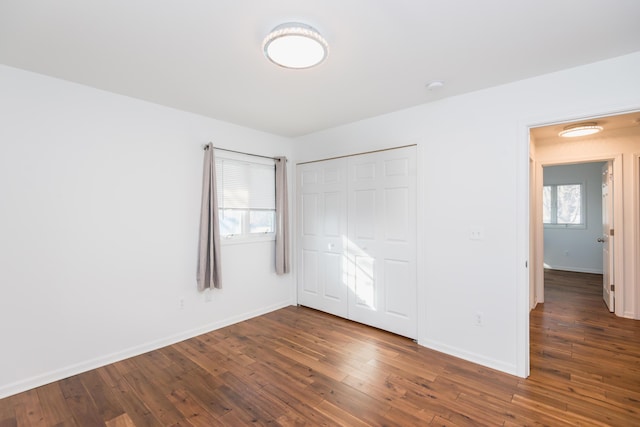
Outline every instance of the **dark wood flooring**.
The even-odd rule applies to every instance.
[[[600,296],[600,275],[547,271],[546,302],[531,313],[531,375],[526,381],[418,346],[411,340],[305,308],[289,307],[173,345],[0,400],[0,426],[76,426],[87,427],[170,426],[316,425],[339,426],[513,426],[536,425],[563,426],[640,426],[640,322],[616,317],[607,311]]]

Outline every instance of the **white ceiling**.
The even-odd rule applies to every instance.
[[[0,63],[25,69],[280,135],[297,136],[446,97],[634,52],[640,50],[640,0],[279,0],[0,0]],[[287,21],[299,21],[316,27],[330,43],[329,60],[313,70],[289,70],[276,67],[262,56],[261,41],[272,28]],[[430,92],[424,84],[437,79],[445,80],[445,88]]]

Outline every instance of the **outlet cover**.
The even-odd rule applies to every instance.
[[[477,326],[483,326],[483,313],[481,312],[476,312],[474,316],[474,324]]]

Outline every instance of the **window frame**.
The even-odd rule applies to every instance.
[[[545,187],[551,187],[551,220],[555,222],[544,222],[544,212],[542,213],[543,221],[543,227],[551,229],[586,229],[587,227],[586,192],[586,183],[584,182],[572,182],[548,184],[543,184],[542,207],[544,210],[544,191]],[[557,220],[558,198],[557,193],[557,187],[562,186],[571,186],[576,185],[580,187],[580,206],[581,222],[577,224],[563,223],[558,223]]]

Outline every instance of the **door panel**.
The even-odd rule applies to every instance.
[[[318,251],[304,250],[303,248],[302,255],[302,265],[304,265],[302,287],[302,292],[307,295],[318,295],[319,292],[318,287],[318,278],[319,274],[318,265]]]
[[[612,162],[610,161],[603,166],[602,175],[602,221],[603,233],[602,238],[598,240],[601,241],[603,249],[603,298],[610,312],[614,312],[614,291],[612,290],[614,274],[613,273],[613,259],[614,255],[613,250],[613,241],[614,237],[610,231],[614,228],[613,219],[613,195]]]
[[[301,211],[303,219],[302,223],[303,227],[302,232],[302,237],[315,237],[319,227],[318,222],[318,198],[319,200],[318,194],[302,194],[301,199],[302,206],[303,206]]]
[[[341,230],[341,222],[342,216],[340,210],[344,208],[342,200],[343,196],[340,192],[324,192],[324,215],[322,225],[323,223],[324,235],[327,237],[340,238]]]
[[[376,291],[375,287],[376,283],[374,279],[375,275],[375,259],[364,252],[360,255],[356,255],[354,264],[355,270],[353,276],[355,280],[353,288],[353,294],[351,298],[352,305],[363,309],[376,311],[377,307],[376,302]]]
[[[365,189],[352,192],[353,198],[353,221],[349,223],[354,230],[353,234],[356,238],[362,240],[370,240],[375,239],[376,219],[376,190]]]
[[[393,315],[408,319],[412,313],[407,308],[407,301],[415,300],[415,288],[412,284],[411,263],[404,261],[387,259],[385,262],[385,275],[384,279],[385,283],[394,283],[393,288],[388,285],[385,289],[385,304],[386,310],[389,315]]]
[[[409,230],[411,227],[411,221],[409,209],[409,189],[406,187],[399,188],[385,189],[384,196],[384,205],[386,222],[385,235],[386,241],[407,242],[409,239]]]
[[[365,161],[355,165],[355,173],[354,182],[371,181],[375,179],[376,163],[369,160],[365,160]]]
[[[298,235],[301,255],[298,260],[298,303],[310,307],[343,317],[348,317],[347,294],[343,257],[343,242],[346,235],[347,184],[346,159],[335,160],[298,166],[297,172],[298,190]]]
[[[349,241],[347,250],[354,262],[350,264],[353,296],[349,300],[349,314],[351,319],[412,338],[417,337],[416,270],[416,147],[392,150],[349,158],[349,199],[354,201],[349,207],[349,229]]]
[[[345,283],[343,282],[342,267],[342,253],[332,253],[327,251],[323,254],[324,260],[323,264],[325,277],[324,284],[324,298],[332,300],[339,304],[345,302]]]
[[[394,176],[403,177],[409,175],[409,162],[407,158],[397,158],[384,161],[384,173],[385,177],[389,177]]]

